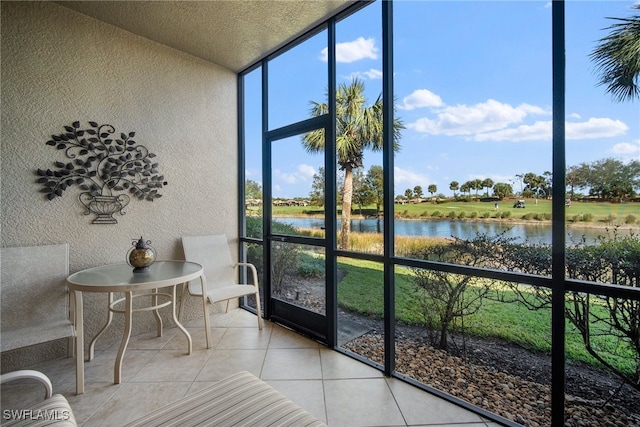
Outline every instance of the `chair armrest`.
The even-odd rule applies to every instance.
[[[251,270],[253,278],[253,285],[257,287],[258,287],[259,281],[258,283],[257,271],[254,265],[250,263],[244,262],[240,262],[235,265],[237,266],[243,266],[247,267]]]
[[[32,370],[19,370],[17,371],[11,372],[0,375],[0,384],[20,379],[34,379],[40,382],[44,385],[46,392],[45,399],[51,398],[52,394],[52,384],[48,377],[44,374],[38,371]]]

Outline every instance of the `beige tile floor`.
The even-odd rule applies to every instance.
[[[113,367],[119,342],[98,343],[95,360],[85,364],[85,394],[75,396],[74,358],[57,359],[29,367],[42,371],[51,378],[55,392],[67,396],[79,424],[86,426],[121,426],[161,406],[209,385],[241,369],[252,372],[330,426],[456,426],[477,427],[493,425],[477,415],[396,379],[386,378],[379,371],[273,323],[266,322],[263,331],[257,329],[255,316],[243,310],[235,310],[227,314],[211,315],[213,348],[206,350],[202,318],[185,324],[194,341],[194,352],[188,356],[185,351],[186,339],[176,328],[165,329],[163,338],[151,333],[132,337],[124,359],[122,384],[112,384]],[[15,409],[42,398],[42,388],[34,385],[21,382],[2,385],[2,409]]]

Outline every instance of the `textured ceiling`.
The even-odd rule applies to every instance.
[[[212,62],[237,72],[257,61],[352,3],[352,0],[210,0],[206,1],[62,1],[56,3],[144,37]]]

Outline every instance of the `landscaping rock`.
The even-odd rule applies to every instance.
[[[396,342],[396,368],[398,372],[506,418],[524,426],[550,426],[551,414],[551,387],[516,375],[500,371],[494,367],[473,363],[443,351],[435,349],[418,340],[405,339]],[[631,390],[632,406],[628,408],[603,404],[604,400],[595,401],[576,396],[567,395],[565,425],[575,427],[640,426],[640,393]],[[366,334],[344,345],[345,348],[378,363],[383,363],[382,334]]]

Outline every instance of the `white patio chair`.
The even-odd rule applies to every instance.
[[[66,283],[69,270],[68,263],[69,251],[68,244],[24,247],[9,247],[1,249],[1,328],[2,332],[1,347],[2,352],[64,338],[69,338],[68,356],[73,356],[73,339],[75,335],[75,328],[70,320],[72,309]]]
[[[207,301],[211,303],[227,302],[226,310],[228,311],[230,300],[253,295],[256,303],[257,318],[259,329],[263,329],[263,323],[261,312],[257,271],[253,264],[241,262],[234,264],[230,255],[227,237],[223,235],[206,235],[202,236],[185,236],[181,238],[186,260],[203,265],[206,284],[206,295],[203,294],[200,280],[195,280],[188,283],[188,293],[184,284],[178,318],[180,320],[188,294],[203,297],[203,307],[206,307]],[[253,284],[239,284],[237,267],[246,266],[252,274]],[[207,347],[210,348],[208,324],[208,317],[204,321],[207,328]],[[205,309],[205,317],[208,310]]]
[[[22,408],[8,409],[3,409],[3,420],[2,425],[5,426],[27,427],[25,426],[73,427],[77,425],[73,412],[66,398],[60,394],[53,394],[53,389],[51,381],[46,375],[41,372],[33,370],[20,370],[0,375],[0,384],[11,382],[17,380],[35,380],[44,386],[45,390],[45,399],[33,405],[27,409]]]

